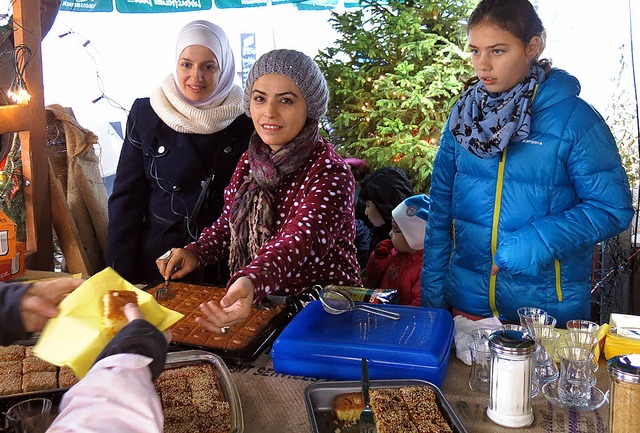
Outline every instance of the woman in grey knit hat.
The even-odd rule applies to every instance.
[[[158,267],[165,279],[181,278],[195,269],[217,261],[229,251],[229,264],[232,274],[227,286],[228,292],[218,305],[211,301],[200,306],[205,316],[197,320],[203,327],[215,332],[224,332],[233,324],[247,317],[253,302],[273,292],[294,293],[316,284],[361,285],[354,241],[354,179],[348,166],[329,143],[319,133],[318,121],[326,112],[329,93],[325,79],[315,62],[305,54],[293,50],[281,49],[266,53],[255,62],[247,78],[244,96],[245,111],[251,117],[256,131],[251,138],[248,150],[240,160],[225,194],[225,207],[222,215],[211,227],[204,229],[198,240],[181,249],[172,249],[170,256],[157,261]]]

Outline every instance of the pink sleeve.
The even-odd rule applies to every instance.
[[[59,414],[47,432],[51,433],[74,432],[111,433],[163,433],[164,419],[160,401],[151,379],[151,373],[148,366],[152,358],[134,354],[118,354],[102,359],[92,367],[88,374],[69,390],[64,396],[60,405]]]

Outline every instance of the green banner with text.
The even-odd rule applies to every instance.
[[[112,0],[62,0],[60,4],[59,10],[63,11],[82,12],[113,12],[113,5]]]
[[[116,0],[116,9],[122,13],[164,13],[183,12],[204,10],[208,10],[212,8],[212,0]]]
[[[221,9],[228,8],[238,8],[255,7],[259,7],[271,5],[275,5],[293,3],[298,3],[303,0],[272,0],[269,2],[266,0],[215,0],[216,7]]]

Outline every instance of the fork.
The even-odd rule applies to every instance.
[[[366,358],[362,356],[362,390],[364,402],[365,405],[359,419],[359,433],[376,433],[376,427],[373,412],[370,407],[369,387],[368,370]]]
[[[169,280],[165,280],[163,286],[156,289],[155,297],[157,301],[166,301],[167,299],[168,292]]]

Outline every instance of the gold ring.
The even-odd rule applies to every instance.
[[[221,328],[220,331],[223,334],[225,334],[229,332],[231,328],[230,326],[225,326]]]

